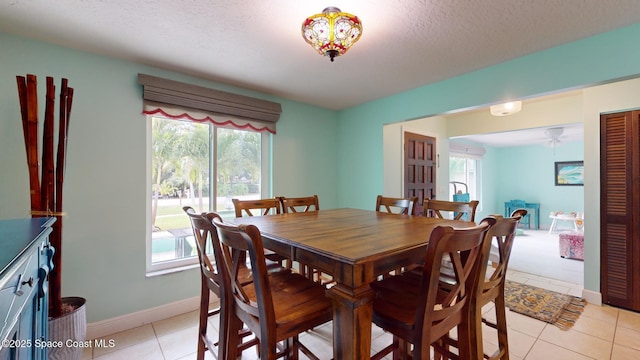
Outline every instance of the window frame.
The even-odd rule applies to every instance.
[[[451,158],[460,158],[468,160],[466,161],[472,160],[476,162],[475,167],[476,168],[475,183],[476,199],[469,199],[479,201],[478,211],[481,211],[483,202],[482,199],[482,171],[483,157],[486,152],[485,148],[477,146],[456,142],[450,141],[449,146],[449,164],[451,164]],[[449,181],[453,181],[449,168]],[[468,166],[465,167],[466,174],[468,175]],[[466,187],[470,187],[468,183]],[[451,186],[449,188],[451,191]]]
[[[152,259],[152,206],[152,197],[146,197],[145,212],[146,223],[145,246],[145,271],[147,277],[151,277],[194,268],[198,266],[198,256],[165,261],[153,264]],[[270,197],[272,190],[271,186],[272,166],[271,156],[272,150],[272,134],[262,130],[261,134],[261,197]],[[211,183],[209,187],[209,211],[214,211],[213,207],[217,200],[217,169],[216,165],[217,153],[217,137],[219,128],[225,128],[242,131],[252,131],[229,126],[221,126],[209,122],[210,130],[210,179]],[[152,145],[153,138],[152,123],[154,117],[177,121],[189,121],[187,120],[176,120],[160,115],[145,115],[146,121],[146,194],[152,193],[153,186],[152,171],[153,150]],[[234,211],[219,213],[224,219],[234,218]]]
[[[449,161],[451,164],[451,158],[459,158],[463,159],[468,162],[469,161],[475,161],[475,190],[476,194],[474,199],[473,197],[469,200],[478,200],[482,204],[481,197],[481,178],[482,159],[460,156],[460,154],[450,153],[449,156]],[[469,171],[469,165],[465,165],[465,171],[466,177],[468,177]],[[452,179],[450,174],[449,181],[458,181]],[[469,189],[471,187],[469,183],[465,183]]]

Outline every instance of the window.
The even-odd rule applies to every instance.
[[[268,162],[269,135],[262,133],[221,126],[208,122],[198,122],[172,119],[159,116],[148,116],[151,127],[151,177],[150,212],[152,229],[147,248],[147,272],[153,272],[197,264],[195,241],[189,220],[181,207],[190,206],[198,212],[216,211],[224,217],[234,217],[231,199],[235,197],[249,199],[267,196]]]
[[[249,199],[269,196],[269,154],[271,134],[276,134],[276,124],[283,109],[279,103],[138,73],[138,83],[143,86],[143,114],[147,115],[147,142],[149,147],[148,170],[149,177],[146,270],[150,272],[159,273],[186,266],[193,266],[198,262],[194,238],[189,219],[181,207],[190,205],[198,212],[215,211],[224,217],[234,216],[231,198],[236,197]]]
[[[469,194],[468,200],[463,196],[458,199],[465,201],[472,200],[481,200],[480,187],[480,179],[481,159],[485,152],[484,148],[452,142],[450,142],[449,157],[449,176],[451,184],[451,194]]]
[[[478,199],[478,180],[477,171],[479,164],[479,160],[457,157],[453,154],[450,154],[450,165],[449,176],[452,183],[451,190],[452,194],[456,193],[460,194],[469,193],[469,200],[473,200]]]

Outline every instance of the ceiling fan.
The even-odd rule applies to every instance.
[[[564,132],[564,128],[562,127],[556,127],[552,128],[549,128],[544,131],[545,135],[548,139],[546,143],[548,147],[554,148],[559,145],[561,141],[560,138]]]

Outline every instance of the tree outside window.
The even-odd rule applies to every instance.
[[[210,123],[202,123],[163,118],[152,116],[151,153],[151,222],[153,227],[150,244],[151,266],[162,268],[183,265],[185,258],[194,264],[196,255],[194,239],[189,220],[181,207],[190,206],[198,212],[216,211],[223,215],[232,213],[233,209],[231,198],[261,198],[262,156],[263,139],[260,133],[229,128],[218,127]]]

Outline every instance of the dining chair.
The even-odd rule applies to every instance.
[[[432,199],[424,199],[424,210],[423,215],[426,216],[433,214],[433,217],[437,217],[442,219],[447,218],[458,220],[475,221],[475,214],[479,201],[475,200],[468,202],[460,202]],[[450,214],[450,217],[445,217],[446,214]]]
[[[496,221],[489,218],[475,226],[467,228],[455,228],[448,226],[438,226],[431,232],[425,256],[424,265],[418,273],[416,269],[375,282],[370,285],[374,293],[373,310],[373,322],[393,335],[393,343],[376,354],[371,359],[381,359],[393,351],[395,359],[410,357],[415,360],[430,359],[430,347],[436,353],[450,359],[476,359],[475,345],[471,340],[475,335],[475,329],[470,322],[470,313],[481,277],[479,270],[482,261],[486,261],[487,244],[486,235],[487,231]],[[441,261],[449,256],[455,269],[452,283],[446,292],[440,289]],[[444,342],[450,331],[456,328],[459,337],[458,354],[452,353]]]
[[[510,217],[515,217],[519,216],[520,218],[519,222],[520,221],[525,218],[525,216],[529,215],[528,212],[528,210],[524,208],[520,208],[512,211],[512,212],[510,215]]]
[[[486,261],[482,263],[479,272],[486,275],[480,278],[480,283],[478,287],[475,300],[471,310],[470,324],[475,328],[474,333],[478,335],[475,339],[475,345],[478,354],[492,360],[500,359],[509,360],[509,353],[507,332],[506,311],[504,292],[508,264],[518,223],[527,210],[521,209],[511,217],[505,218],[500,215],[492,215],[491,218],[495,219],[495,223],[487,232],[487,237],[491,250],[489,258],[496,264],[495,268],[488,267]],[[498,348],[492,355],[484,354],[482,325],[483,323],[497,331]],[[440,279],[442,290],[447,291],[453,273],[453,269],[443,270],[443,274]],[[495,322],[482,314],[482,308],[490,302],[494,302]],[[454,347],[458,347],[455,340],[449,338],[444,342]],[[437,360],[438,356],[433,358]]]
[[[520,209],[526,209],[526,202],[523,200],[517,199],[513,199],[515,200],[510,200],[509,205],[509,209],[515,209],[511,211],[513,215],[513,211]],[[529,230],[531,227],[530,220],[530,216],[531,215],[527,214],[521,219],[520,224],[524,228],[525,224]]]
[[[229,330],[229,358],[236,359],[235,348],[233,344],[237,343],[237,332],[243,323],[254,333],[259,342],[259,352],[262,359],[275,359],[283,355],[288,359],[297,359],[299,350],[312,359],[319,359],[297,339],[299,334],[332,320],[332,304],[330,299],[325,296],[325,289],[322,285],[294,272],[286,271],[271,274],[267,272],[262,239],[259,229],[253,225],[235,225],[223,223],[218,219],[214,219],[213,224],[217,229],[217,233],[222,245],[236,252],[248,252],[253,280],[251,284],[242,284],[239,270],[240,261],[232,255],[233,251],[224,251],[225,276],[231,288],[229,293],[233,302],[233,310]],[[284,354],[279,354],[277,344],[283,342]]]
[[[389,197],[385,197],[381,195],[378,195],[376,200],[375,211],[388,213],[395,214],[404,214],[415,215],[415,211],[418,200],[417,197],[401,198]],[[386,274],[381,275],[384,278],[390,276],[394,274],[398,274],[405,270],[405,268],[398,268],[393,270]]]
[[[496,268],[500,262],[500,251],[498,245],[496,241],[492,242],[489,258],[489,260],[493,268]],[[520,208],[512,211],[509,217],[520,217],[518,225],[522,222],[526,215],[528,215],[528,210],[524,208]],[[509,252],[510,255],[510,249]]]
[[[213,218],[222,220],[217,213],[207,213],[199,214],[190,206],[182,207],[190,220],[195,238],[197,252],[200,265],[201,281],[201,289],[199,315],[197,359],[203,360],[207,349],[219,359],[226,359],[226,339],[224,331],[219,331],[219,339],[215,340],[207,334],[208,319],[219,314],[219,329],[225,329],[229,327],[228,307],[222,294],[221,282],[222,282],[221,274],[218,268],[221,264],[217,260],[222,256],[221,249],[216,230],[212,222]],[[238,269],[239,281],[244,284],[251,283],[251,272],[245,265]],[[238,351],[240,355],[246,348],[258,344],[254,338],[238,345]],[[221,305],[214,309],[210,309],[210,293],[214,293],[219,299]],[[239,335],[242,340],[251,334],[249,330],[241,329]],[[216,261],[211,261],[207,252],[208,247],[213,252],[213,256]],[[214,352],[217,347],[218,353]]]
[[[319,211],[319,199],[317,195],[305,197],[287,197],[281,196],[279,199],[282,207],[283,213],[298,213],[300,212],[305,213]],[[317,269],[312,268],[307,264],[299,262],[299,272],[309,278],[326,286],[334,283],[333,279],[328,274],[324,274]]]
[[[278,198],[272,198],[248,200],[241,200],[233,197],[232,201],[234,206],[235,211],[235,215],[238,219],[244,216],[254,216],[254,211],[258,215],[281,214],[281,206],[280,202]]]
[[[282,208],[283,213],[293,213],[302,212],[319,211],[319,200],[317,195],[306,197],[285,197],[283,196],[279,197]]]
[[[416,207],[418,201],[417,197],[402,198],[386,197],[379,195],[377,195],[375,210],[379,212],[385,212],[399,214],[405,214],[414,215]]]
[[[245,216],[254,216],[254,211],[257,216],[265,216],[271,214],[282,214],[280,199],[276,198],[272,198],[248,200],[241,200],[234,197],[232,200],[234,207],[236,219]],[[292,268],[292,261],[286,257],[267,250],[264,250],[268,260],[272,261],[280,265],[288,268]]]

